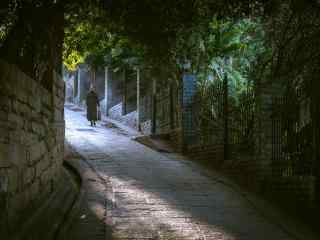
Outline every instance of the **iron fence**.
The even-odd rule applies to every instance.
[[[192,104],[192,124],[194,131],[192,150],[200,146],[200,152],[204,149],[212,150],[211,146],[218,146],[217,150],[223,148],[222,160],[233,160],[227,163],[240,163],[232,166],[244,167],[249,171],[255,168],[257,172],[253,173],[263,177],[264,181],[269,181],[268,188],[283,195],[294,196],[294,199],[304,201],[313,204],[319,193],[319,178],[317,158],[317,126],[311,115],[311,99],[301,90],[293,89],[287,92],[280,97],[272,97],[280,92],[270,93],[269,97],[264,95],[264,100],[258,111],[256,97],[254,91],[250,88],[235,95],[229,88],[226,82],[217,82],[204,87],[200,86]],[[257,121],[256,116],[260,111],[266,117]],[[255,142],[259,143],[259,149],[256,148]],[[264,159],[263,163],[258,158]],[[207,158],[208,154],[203,156]]]
[[[236,155],[242,152],[253,154],[254,146],[254,139],[253,137],[254,121],[255,97],[253,91],[249,88],[235,96],[230,94],[228,87],[224,82],[219,81],[204,87],[199,87],[197,94],[196,93],[192,109],[193,116],[192,118],[195,134],[196,144],[205,145],[219,144],[224,145],[225,151],[225,158],[236,158]]]
[[[292,91],[284,96],[275,98],[273,98],[272,105],[272,167],[273,175],[282,177],[287,176],[313,176],[313,133],[313,128],[309,110],[308,98],[304,97],[301,93],[301,91]]]

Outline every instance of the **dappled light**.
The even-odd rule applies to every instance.
[[[83,157],[88,167],[94,171],[96,175],[95,179],[88,178],[90,193],[89,207],[99,220],[105,211],[104,223],[112,229],[112,235],[120,239],[130,237],[137,239],[149,238],[156,239],[232,239],[236,240],[248,237],[260,239],[268,239],[272,238],[291,239],[287,234],[266,219],[252,206],[248,200],[228,186],[228,184],[224,185],[223,180],[216,176],[208,174],[202,167],[192,163],[185,159],[176,160],[145,147],[125,136],[117,134],[110,129],[100,127],[105,124],[100,124],[94,128],[96,132],[85,132],[77,130],[86,127],[88,123],[81,112],[76,112],[66,109],[66,136],[68,141]],[[95,194],[97,199],[103,198],[97,204],[95,200]]]

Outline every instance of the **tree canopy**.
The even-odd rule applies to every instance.
[[[171,1],[147,1],[131,1],[121,0],[119,1],[105,1],[102,5],[96,2],[66,13],[65,47],[64,56],[65,63],[69,69],[74,69],[76,64],[86,59],[93,64],[133,65],[137,64],[159,66],[165,64],[165,68],[174,71],[185,61],[193,61],[198,55],[199,41],[207,36],[210,31],[213,17],[217,19],[227,18],[240,18],[244,16],[257,15],[263,6],[258,2],[252,4],[247,1],[217,1],[201,0],[187,1],[183,0]]]
[[[318,31],[318,21],[319,3],[315,0],[311,0],[307,2],[300,0],[284,1],[214,0],[142,0],[138,1],[120,0],[13,0],[1,1],[0,10],[0,56],[11,62],[17,64],[24,70],[35,78],[39,78],[51,64],[58,69],[61,64],[62,53],[65,65],[70,69],[74,69],[77,63],[85,61],[93,65],[104,64],[111,64],[115,66],[144,64],[156,66],[166,64],[165,68],[175,71],[185,62],[191,61],[193,71],[203,71],[209,67],[217,70],[223,59],[228,56],[233,58],[233,64],[243,69],[248,67],[248,62],[261,61],[271,64],[264,68],[285,76],[285,66],[300,66],[301,61],[309,62],[317,57],[318,51],[316,42]],[[270,50],[261,56],[261,37]],[[252,32],[263,34],[263,36],[252,37]],[[240,54],[248,54],[243,58],[239,58]],[[306,51],[309,55],[301,54]],[[308,44],[302,43],[308,40]]]

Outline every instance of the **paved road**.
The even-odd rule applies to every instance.
[[[73,111],[66,109],[66,139],[85,160],[88,164],[88,174],[87,178],[89,191],[89,208],[91,212],[81,216],[79,220],[85,222],[81,227],[86,234],[91,231],[90,240],[105,239],[107,231],[114,239],[188,239],[237,240],[285,240],[294,239],[280,227],[264,217],[239,193],[217,180],[216,175],[208,176],[202,167],[180,157],[161,154],[134,141],[122,131],[112,128],[106,128],[100,124],[95,128],[90,127],[83,112]],[[95,216],[104,227],[94,225],[98,221],[92,221],[91,226],[86,221],[88,215]]]

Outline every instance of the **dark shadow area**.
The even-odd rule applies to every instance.
[[[272,190],[270,185],[266,182],[262,188],[257,188],[257,183],[253,183],[254,179],[256,179],[256,175],[248,170],[246,167],[241,166],[241,163],[236,163],[233,167],[227,164],[223,165],[218,161],[212,161],[212,159],[192,159],[198,164],[207,169],[217,170],[222,174],[229,178],[246,191],[251,192],[258,197],[267,201],[274,208],[278,211],[285,215],[288,215],[289,218],[298,223],[302,223],[309,226],[311,230],[320,237],[320,230],[318,226],[318,217],[320,213],[320,204],[316,203],[312,205],[306,205],[306,202],[299,195],[294,193],[293,189],[290,193],[290,190],[282,191],[279,188],[278,191]]]
[[[111,158],[108,164],[96,171],[103,179],[108,179],[121,189],[130,188],[130,192],[120,191],[115,187],[112,191],[112,195],[107,195],[107,200],[111,205],[109,212],[112,221],[111,228],[116,229],[123,223],[121,219],[118,225],[116,219],[134,218],[134,225],[129,225],[129,229],[123,229],[122,232],[138,239],[141,231],[145,232],[147,236],[157,239],[170,232],[169,239],[189,239],[191,234],[195,234],[194,239],[201,238],[200,233],[203,229],[214,232],[217,236],[222,235],[237,239],[294,239],[296,238],[271,219],[267,219],[252,206],[245,198],[214,179],[208,177],[201,171],[202,167],[186,165],[178,161],[168,159],[160,161],[153,159],[149,162],[139,162],[138,157],[130,157],[125,163]],[[148,173],[139,171],[139,164],[149,164],[154,171]],[[142,208],[135,213],[132,212],[131,206],[140,202]],[[101,150],[88,142],[86,145],[94,152],[100,152]],[[151,211],[160,212],[165,210],[164,215],[156,214],[149,215],[147,207],[151,207]],[[144,198],[148,198],[148,203],[155,203],[154,207],[144,205]],[[187,182],[195,174],[198,181]],[[181,175],[180,170],[186,171],[186,175]],[[181,226],[181,231],[177,231],[177,224]],[[95,160],[92,167],[98,164]],[[193,221],[189,222],[183,219],[190,219]],[[194,228],[198,226],[201,230]],[[306,235],[305,239],[309,239]]]

